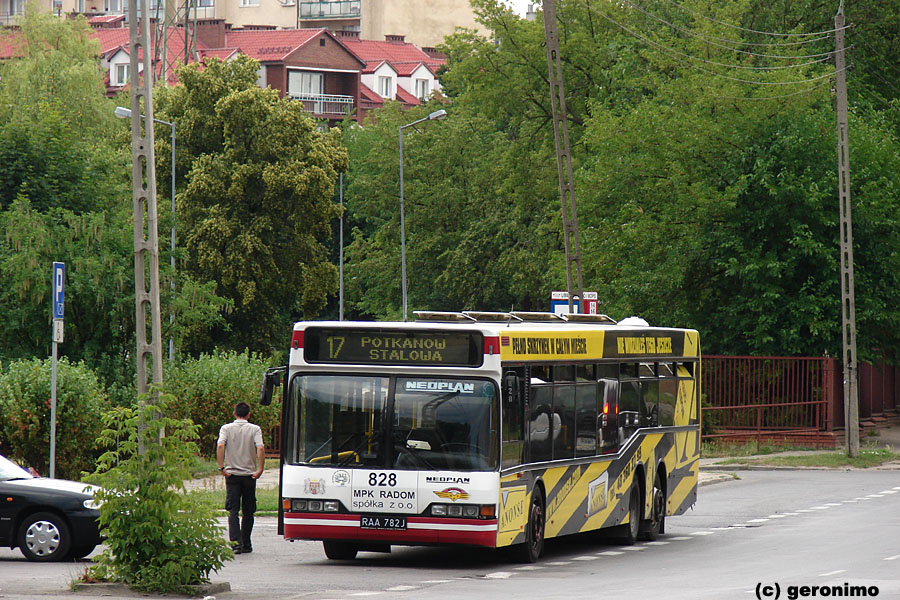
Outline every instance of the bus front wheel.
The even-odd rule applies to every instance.
[[[532,563],[537,562],[543,554],[544,546],[545,524],[545,515],[543,495],[539,487],[535,487],[531,500],[528,520],[525,533],[525,543],[520,547],[519,556],[521,562]]]
[[[329,541],[323,541],[324,552],[325,552],[327,558],[333,560],[354,560],[358,551],[357,545],[349,542]]]

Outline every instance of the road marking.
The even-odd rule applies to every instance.
[[[900,490],[900,486],[898,486],[891,489],[897,490]]]
[[[869,500],[872,498],[864,497],[856,497],[855,500]]]
[[[848,503],[857,503],[858,501],[854,499],[855,500],[845,500],[841,502],[845,504]]]
[[[694,531],[696,532],[692,532],[688,535],[697,536],[702,536],[711,535],[715,532],[711,531]]]
[[[598,556],[615,556],[624,554],[623,552],[617,551],[606,551],[598,553]]]
[[[867,497],[872,498],[881,498],[884,496],[880,494],[871,494]]]
[[[382,591],[370,591],[368,592],[359,592],[349,594],[352,596],[370,596],[379,595],[383,593]]]
[[[572,563],[569,562],[571,561],[557,561],[555,562],[550,562],[546,563],[547,565],[556,566],[564,566]]]
[[[585,555],[584,556],[574,557],[573,560],[584,561],[597,560],[600,556]]]
[[[543,569],[544,567],[536,565],[524,565],[526,566],[516,567],[515,570],[529,571]]]
[[[796,512],[787,512],[782,514],[785,516],[798,516],[798,513]]]
[[[811,507],[810,510],[826,510],[830,508],[829,506],[813,506],[815,507]]]
[[[841,503],[827,503],[827,506],[841,506]]]
[[[767,518],[756,518],[758,519],[753,519],[746,522],[750,523],[761,523],[766,522],[771,519]]]
[[[891,561],[895,560],[900,559],[900,554],[884,558],[883,560],[887,561]]]
[[[643,545],[648,546],[657,546],[666,545],[670,542],[666,541],[649,541],[651,542],[647,542]]]
[[[692,538],[685,536],[681,536],[677,537],[674,537],[666,538],[670,541],[680,541],[692,539]]]
[[[454,579],[442,579],[438,580],[426,580],[419,583],[426,584],[434,584],[449,583],[455,581]],[[542,568],[540,567],[534,567],[537,568]]]
[[[808,509],[799,509],[795,511],[798,513],[807,513],[812,512],[812,510]]]
[[[777,519],[784,518],[787,516],[784,514],[775,514],[767,516],[770,519]]]
[[[836,575],[847,571],[844,569],[840,569],[842,570],[837,570],[821,574],[820,577],[826,577]]]
[[[516,573],[508,572],[495,572],[484,575],[484,578],[497,579],[507,579]]]
[[[885,490],[878,493],[883,494],[894,494],[898,492],[895,490]]]
[[[387,589],[386,591],[406,591],[418,589],[418,586],[404,585],[399,585]]]
[[[639,546],[626,546],[628,547],[623,547],[623,550],[635,552],[642,551],[646,549],[646,548]]]

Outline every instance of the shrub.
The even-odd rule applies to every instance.
[[[33,359],[13,362],[6,366],[0,374],[0,437],[4,448],[9,455],[35,468],[44,475],[48,474],[51,420],[51,359]],[[97,377],[84,363],[72,364],[62,357],[57,364],[56,471],[57,477],[79,479],[81,471],[94,471],[96,454],[94,442],[101,429],[99,417],[105,397]]]
[[[232,421],[234,404],[246,401],[251,407],[250,420],[262,428],[264,441],[268,447],[272,444],[271,433],[280,420],[281,402],[274,401],[270,406],[260,406],[258,401],[261,378],[266,368],[271,365],[255,354],[246,351],[242,353],[217,351],[212,354],[203,354],[198,359],[189,358],[168,368],[164,382],[165,391],[174,395],[181,400],[173,416],[192,419],[199,427],[200,451],[207,456],[214,455],[219,429],[223,424]]]
[[[189,420],[171,417],[177,402],[172,395],[161,395],[156,406],[116,407],[103,414],[104,429],[98,442],[108,450],[99,457],[97,471],[87,479],[103,488],[94,496],[100,503],[100,532],[106,536],[105,549],[95,560],[96,565],[89,570],[89,576],[102,580],[120,582],[142,591],[190,593],[189,586],[208,582],[210,572],[219,569],[233,554],[217,522],[215,512],[184,492],[183,480],[189,478],[189,467],[197,453],[196,440],[198,427]]]

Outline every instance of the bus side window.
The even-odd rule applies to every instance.
[[[502,468],[520,465],[524,459],[524,430],[525,384],[525,367],[518,367],[504,372],[502,383],[502,435],[501,464]]]
[[[622,381],[620,384],[618,421],[619,427],[619,443],[624,444],[642,424],[644,408],[640,397],[640,384],[636,381]]]
[[[659,426],[659,381],[657,380],[645,380],[641,382],[643,407],[646,410],[642,416],[642,426],[655,427]]]
[[[593,456],[597,454],[597,446],[599,430],[598,421],[597,382],[593,383],[579,383],[576,387],[576,429],[575,448],[577,457]]]
[[[600,450],[601,454],[616,453],[619,447],[618,434],[618,383],[617,379],[600,379],[597,398],[598,402],[598,430]]]
[[[552,459],[552,445],[554,428],[558,431],[561,424],[558,417],[554,419],[554,414],[552,410],[553,384],[540,384],[531,386],[530,401],[530,419],[528,429],[528,447],[527,458],[528,462],[537,462],[548,461]]]

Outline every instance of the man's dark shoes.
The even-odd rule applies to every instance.
[[[242,553],[250,553],[253,551],[252,547],[248,546],[244,547],[239,551]]]
[[[232,543],[231,548],[232,549],[234,554],[240,554],[243,552],[242,547],[238,544],[233,544]]]

